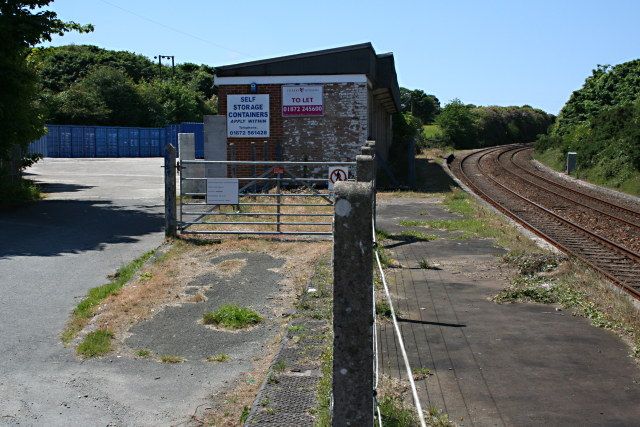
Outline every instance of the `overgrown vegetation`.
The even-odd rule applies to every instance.
[[[85,26],[72,22],[66,22],[58,18],[56,13],[47,9],[51,0],[4,0],[0,5],[0,68],[2,75],[0,84],[0,205],[14,204],[37,199],[37,190],[31,185],[22,181],[20,171],[37,159],[26,155],[28,144],[45,134],[42,108],[39,102],[40,93],[36,68],[29,56],[30,50],[33,46],[46,41],[51,41],[52,35],[61,35],[70,31],[88,32],[94,29],[89,25]]]
[[[519,252],[511,252],[504,257],[505,261],[519,268],[519,273],[508,288],[504,289],[493,298],[497,303],[504,303],[522,301],[559,305],[589,319],[594,326],[612,330],[630,341],[634,357],[640,357],[640,320],[637,315],[637,311],[630,300],[616,292],[593,271],[576,260],[568,260],[555,254],[530,254]]]
[[[77,354],[89,358],[103,355],[107,353],[111,350],[111,341],[113,337],[113,333],[105,329],[101,329],[88,333],[81,343],[78,346],[76,350]]]
[[[209,325],[214,325],[229,329],[241,329],[260,323],[263,319],[258,313],[251,309],[234,304],[224,304],[214,311],[205,313],[203,316],[203,323]]]
[[[43,107],[43,113],[47,123],[58,124],[69,124],[160,127],[172,123],[187,121],[202,122],[204,114],[215,114],[217,101],[213,93],[212,83],[213,67],[188,63],[178,64],[173,69],[166,64],[161,65],[144,56],[124,51],[115,51],[88,45],[71,45],[57,47],[37,48],[32,51],[29,58],[36,68],[39,82],[39,102]]]
[[[600,184],[638,195],[640,191],[640,86],[640,59],[613,66],[599,65],[585,81],[582,87],[574,92],[559,114],[556,124],[552,127],[548,136],[541,136],[536,143],[536,158],[557,170],[563,170],[567,151],[577,151],[578,166],[576,176]]]
[[[106,284],[90,289],[86,297],[82,299],[75,308],[71,318],[61,336],[62,341],[66,344],[70,342],[76,335],[89,321],[94,316],[96,307],[106,298],[117,293],[134,275],[155,252],[153,249],[117,270],[113,277],[112,281]]]
[[[534,141],[538,135],[546,133],[549,127],[553,123],[554,117],[546,112],[527,105],[521,107],[513,106],[504,107],[496,106],[477,106],[470,104],[464,104],[459,100],[455,99],[446,105],[436,119],[435,123],[439,126],[443,136],[439,137],[440,144],[449,145],[458,149],[473,148]]]

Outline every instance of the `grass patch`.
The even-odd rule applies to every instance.
[[[412,427],[418,424],[414,411],[406,405],[399,396],[385,395],[380,398],[378,402],[382,419],[382,423],[384,426],[397,427]]]
[[[181,363],[185,360],[182,357],[173,355],[163,355],[161,356],[160,357],[160,361],[163,363],[174,364]]]
[[[111,341],[113,337],[113,333],[105,329],[99,329],[88,334],[78,346],[76,350],[77,354],[89,358],[103,355],[107,353],[111,350]]]
[[[448,414],[443,413],[443,412],[434,406],[430,406],[428,410],[427,416],[425,420],[427,424],[432,427],[452,427],[456,425],[456,424],[452,422],[449,418]]]
[[[61,335],[63,343],[68,344],[95,314],[96,307],[106,298],[117,293],[135,274],[155,252],[155,250],[147,252],[134,260],[118,269],[112,277],[112,281],[106,284],[90,289],[86,297],[82,299],[74,309],[70,320]]]
[[[316,417],[314,425],[318,427],[327,427],[331,426],[331,411],[332,375],[333,364],[332,361],[332,346],[328,345],[322,355],[322,364],[321,366],[322,376],[318,384],[317,397],[318,395],[318,403],[315,412]]]
[[[540,253],[541,251],[534,242],[522,235],[516,228],[505,222],[504,218],[478,204],[464,192],[458,189],[452,189],[452,191],[443,195],[443,204],[450,212],[460,214],[459,218],[444,220],[402,220],[399,224],[405,227],[423,227],[459,233],[454,238],[460,239],[479,238],[490,238],[495,239],[497,244],[502,247],[521,252],[531,252]]]
[[[139,349],[134,353],[139,357],[146,358],[150,356],[151,355],[151,351],[147,349]]]
[[[220,353],[215,355],[207,357],[206,361],[211,362],[215,362],[222,363],[231,360],[231,358],[228,354],[222,353]]]
[[[286,364],[284,360],[279,360],[281,361],[276,362],[273,366],[274,371],[279,372],[284,372],[286,368]]]
[[[203,315],[203,324],[220,326],[229,329],[241,329],[260,323],[263,319],[258,313],[248,308],[239,306],[234,304],[226,304],[221,306],[216,310],[212,312],[208,312]]]
[[[391,318],[392,316],[391,308],[386,300],[382,300],[377,302],[376,303],[376,314],[379,316],[386,318]]]
[[[240,422],[243,426],[246,421],[247,420],[250,413],[250,407],[245,405],[243,408],[243,409],[240,416]]]
[[[305,326],[301,325],[293,325],[288,327],[288,331],[293,334],[304,332],[306,330]]]
[[[438,237],[432,234],[428,235],[420,231],[412,230],[406,230],[401,232],[401,236],[403,237],[407,237],[417,241],[429,241],[436,240],[437,238]]]
[[[433,375],[432,371],[428,368],[418,368],[413,370],[413,377],[414,381],[424,380],[425,379],[429,377],[427,376]]]

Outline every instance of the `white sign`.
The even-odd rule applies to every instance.
[[[335,183],[339,181],[346,181],[348,178],[348,166],[341,166],[339,167],[329,167],[328,178],[328,190],[332,190]]]
[[[248,94],[246,95],[227,95],[227,137],[236,138],[266,138],[270,136],[269,131],[270,123],[269,98],[269,94],[253,95]]]
[[[323,109],[323,85],[298,85],[294,86],[282,86],[282,117],[297,116],[322,116],[324,112]]]
[[[234,205],[239,203],[239,180],[236,178],[207,178],[206,199],[206,204],[211,205]]]

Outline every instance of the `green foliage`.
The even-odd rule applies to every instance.
[[[109,50],[87,45],[65,46],[33,49],[29,58],[36,66],[41,88],[39,99],[46,121],[55,124],[87,124],[160,127],[170,123],[178,123],[184,121],[202,121],[205,114],[215,114],[216,102],[212,86],[213,68],[189,63],[177,65],[174,70],[164,65],[160,65],[143,56],[129,52]]]
[[[455,99],[446,105],[436,119],[436,123],[442,130],[445,135],[448,142],[456,148],[469,148],[475,146],[477,139],[477,133],[475,121],[471,106],[463,104],[460,100]]]
[[[384,426],[397,427],[411,427],[417,424],[416,416],[411,408],[403,402],[402,398],[394,395],[387,395],[381,397],[378,402],[382,418],[382,422]]]
[[[559,114],[558,119],[549,136],[537,138],[536,147],[537,157],[554,168],[564,164],[567,151],[576,151],[578,166],[577,175],[596,183],[632,192],[640,192],[640,59],[613,66],[598,66],[586,80],[582,88],[574,92]]]
[[[436,124],[440,127],[445,137],[445,142],[450,144],[457,148],[472,148],[523,142],[533,142],[539,134],[544,134],[553,121],[553,116],[548,114],[541,110],[527,106],[517,107],[513,106],[507,107],[490,106],[486,107],[479,107],[464,104],[456,99],[446,105],[436,120]]]
[[[433,95],[427,94],[423,91],[418,89],[412,90],[402,87],[401,86],[400,91],[401,112],[406,113],[410,113],[419,119],[424,123],[432,123],[440,112],[440,101]]]
[[[233,304],[224,304],[216,310],[212,312],[208,312],[203,315],[203,320],[204,324],[215,325],[230,329],[239,329],[254,325],[262,321],[262,317],[257,313],[250,309]]]
[[[0,207],[20,205],[29,202],[35,201],[40,199],[41,195],[39,187],[31,181],[21,179],[14,182],[7,179],[0,179]],[[1,171],[0,176],[2,176]]]
[[[2,73],[0,80],[0,160],[10,160],[15,145],[26,148],[30,142],[44,135],[42,111],[38,101],[37,76],[33,65],[28,59],[29,48],[41,42],[51,40],[52,35],[61,35],[69,31],[92,32],[92,26],[82,26],[73,22],[59,20],[55,12],[45,9],[52,0],[33,0],[29,1],[5,0],[0,3],[0,69]]]
[[[76,350],[77,354],[86,357],[93,357],[103,355],[107,353],[111,350],[111,341],[113,337],[113,333],[105,329],[99,329],[88,334],[78,346]]]

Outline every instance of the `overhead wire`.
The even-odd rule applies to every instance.
[[[250,54],[233,49],[227,47],[179,29],[165,24],[143,15],[106,0],[99,0],[101,2],[146,21],[180,34],[211,45],[227,51],[241,55],[250,58],[254,58]]]

